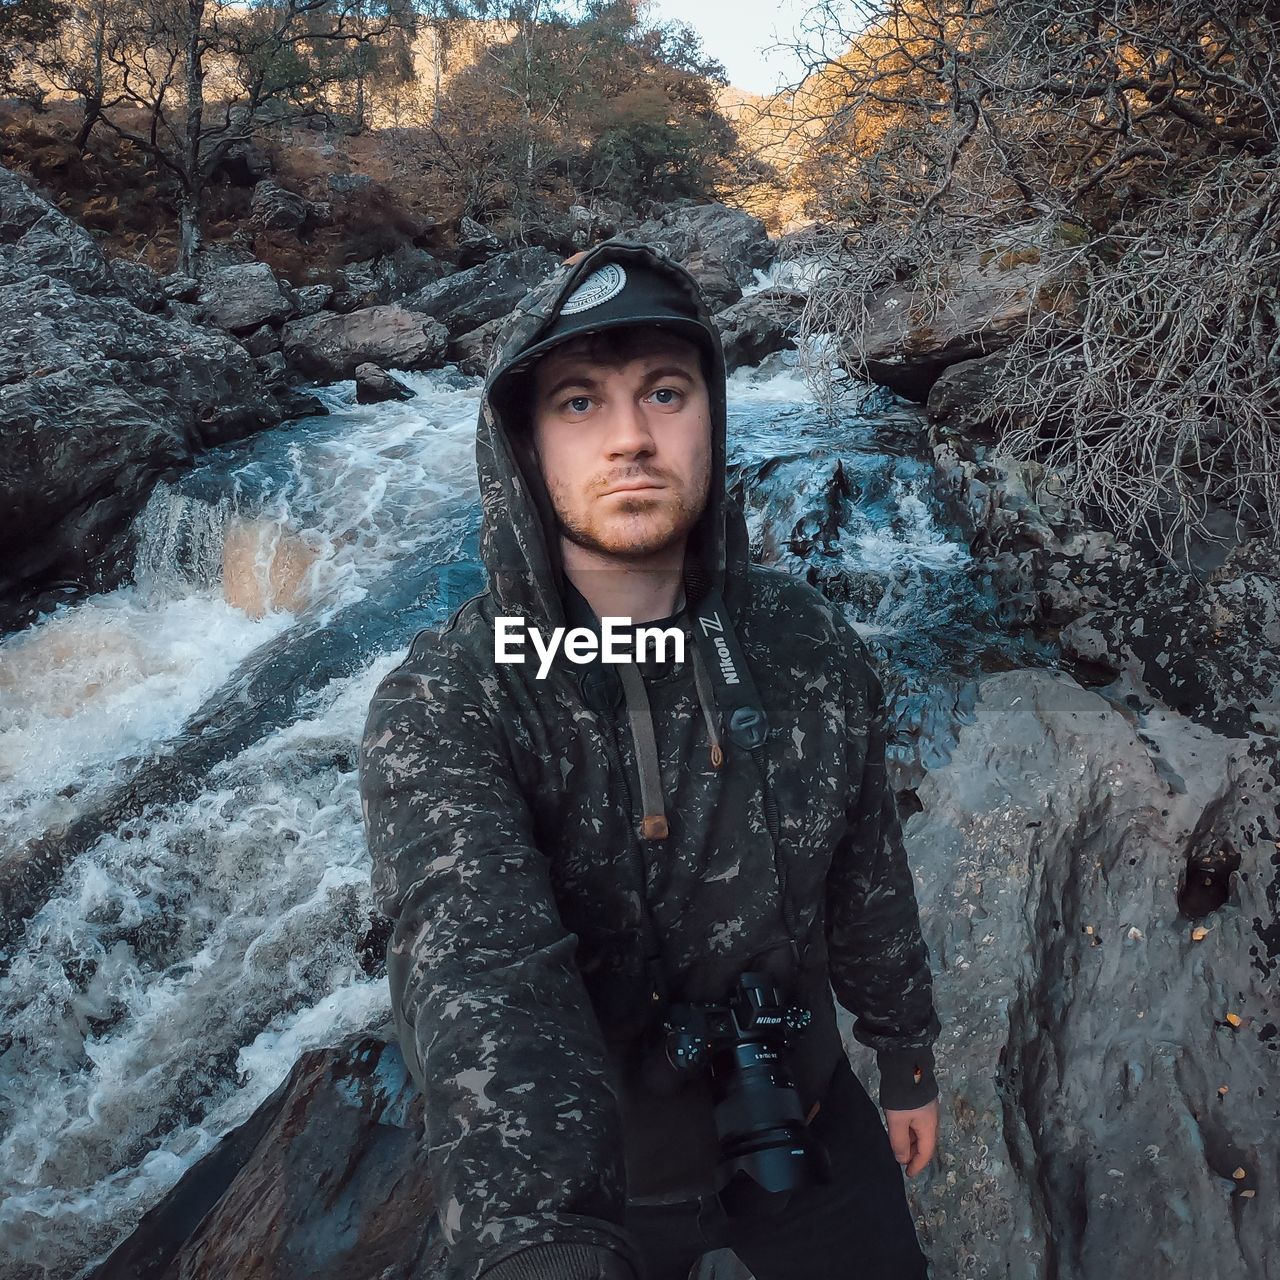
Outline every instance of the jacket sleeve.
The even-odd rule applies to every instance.
[[[852,632],[865,674],[864,694],[846,706],[847,730],[852,743],[866,737],[858,787],[849,797],[847,834],[835,852],[826,885],[826,929],[832,986],[839,1002],[854,1015],[853,1036],[876,1051],[881,1080],[880,1101],[884,1109],[910,1109],[924,1105],[939,1094],[933,1072],[932,1046],[941,1027],[932,1000],[932,981],[894,795],[886,774],[887,716],[881,684],[863,643]]]
[[[406,662],[381,681],[370,706],[360,753],[360,788],[377,904],[395,925],[387,954],[392,1004],[407,1064],[423,1092],[428,1166],[448,1253],[447,1280],[632,1280],[638,1272],[631,1242],[621,1229],[625,1192],[619,1119],[608,1079],[602,1038],[575,963],[576,937],[562,928],[544,857],[532,840],[530,819],[507,746],[476,677],[443,652],[441,640],[423,635]]]

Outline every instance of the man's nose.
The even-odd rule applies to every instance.
[[[656,447],[644,404],[633,400],[621,400],[610,406],[604,442],[606,456],[613,458],[624,456],[645,456],[653,453]]]

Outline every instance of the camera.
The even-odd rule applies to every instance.
[[[651,1056],[648,1078],[654,1092],[669,1092],[694,1074],[709,1070],[720,1156],[716,1181],[718,1198],[726,1213],[734,1217],[781,1212],[795,1190],[826,1179],[826,1156],[806,1127],[802,1104],[787,1063],[788,1045],[808,1027],[811,1014],[801,1006],[786,1004],[769,976],[751,972],[742,974],[727,1004],[673,1004],[668,1008],[656,1054]]]

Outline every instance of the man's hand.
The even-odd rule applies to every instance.
[[[885,1110],[885,1115],[888,1134],[894,1155],[899,1164],[904,1165],[906,1176],[913,1177],[929,1163],[935,1153],[940,1113],[940,1102],[936,1099],[922,1107],[909,1110]]]

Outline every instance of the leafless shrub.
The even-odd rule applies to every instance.
[[[871,298],[891,283],[909,281],[923,326],[946,311],[972,262],[995,251],[1026,267],[1027,324],[1008,351],[1007,374],[985,407],[1006,458],[1034,458],[1063,469],[1075,493],[1130,533],[1143,527],[1168,549],[1224,502],[1241,518],[1275,521],[1279,515],[1280,321],[1276,293],[1280,248],[1280,20],[1271,6],[1250,3],[999,0],[866,0],[818,6],[808,17],[810,64],[804,83],[775,104],[801,157],[793,172],[810,190],[810,209],[828,228],[817,237],[822,271],[800,329],[814,345],[818,389],[827,396],[852,385]]]

